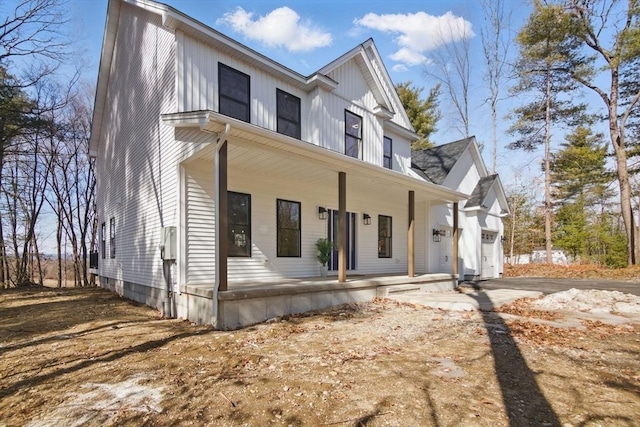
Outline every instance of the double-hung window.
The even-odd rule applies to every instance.
[[[277,102],[277,132],[286,135],[299,139],[301,138],[301,100],[297,97],[281,90],[277,88],[276,92]]]
[[[362,117],[359,116],[345,109],[345,154],[355,158],[361,158],[362,144]]]
[[[106,224],[104,221],[101,225],[100,233],[101,243],[100,252],[101,250],[101,255],[102,259],[106,259]]]
[[[110,240],[109,244],[110,246],[110,258],[115,258],[116,256],[116,225],[115,218],[113,217],[111,218],[110,219]]]
[[[277,257],[301,257],[301,206],[300,202],[277,199]]]
[[[392,258],[392,217],[383,215],[378,215],[378,258]]]
[[[219,77],[219,113],[247,122],[250,122],[250,76],[223,64],[219,63],[218,71]]]
[[[384,136],[383,139],[383,166],[386,168],[392,169],[392,139],[388,137]]]
[[[228,256],[233,257],[251,257],[251,196],[248,194],[233,192],[228,192]]]

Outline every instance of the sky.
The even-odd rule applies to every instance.
[[[303,75],[309,75],[366,40],[372,37],[394,83],[410,81],[414,86],[424,88],[422,94],[426,97],[429,91],[438,81],[427,75],[435,51],[445,43],[467,38],[470,44],[471,70],[470,105],[470,131],[484,147],[485,164],[490,168],[490,148],[491,142],[490,111],[485,102],[487,94],[483,78],[484,72],[481,32],[484,16],[480,0],[395,0],[344,1],[332,0],[166,0],[163,2]],[[76,39],[80,50],[79,57],[83,58],[83,78],[91,84],[96,83],[108,0],[69,0],[72,36]],[[505,186],[517,179],[534,179],[540,172],[541,153],[529,154],[514,152],[505,148],[510,141],[504,132],[510,126],[506,117],[510,106],[504,102],[500,114],[498,154],[498,171]],[[455,125],[457,116],[444,95],[440,95],[441,119],[433,139],[436,144],[442,144],[460,139],[464,136]],[[517,30],[525,20],[529,10],[526,0],[507,0],[513,11],[513,32]]]

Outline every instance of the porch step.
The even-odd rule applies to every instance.
[[[380,298],[384,298],[392,294],[401,294],[417,292],[421,292],[421,286],[417,284],[408,284],[404,285],[395,285],[381,286],[377,287],[376,292],[376,296]]]

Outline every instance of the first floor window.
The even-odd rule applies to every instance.
[[[383,166],[386,168],[392,169],[392,142],[391,138],[385,136],[384,138],[383,136]]]
[[[106,257],[106,223],[103,222],[101,225],[100,236],[101,234],[101,245],[100,249],[101,253],[101,256],[104,260]]]
[[[388,216],[380,215],[378,217],[378,258],[392,258],[392,217]]]
[[[345,109],[345,154],[355,158],[361,158],[362,124],[362,117],[359,116]]]
[[[300,202],[277,199],[277,257],[301,257],[301,206]]]
[[[115,218],[113,217],[111,218],[110,219],[110,243],[109,241],[110,247],[110,257],[115,259],[116,255],[116,232],[115,225],[116,227]]]
[[[233,192],[228,192],[228,256],[233,257],[251,257],[251,196],[248,194]]]

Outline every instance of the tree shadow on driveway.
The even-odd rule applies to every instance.
[[[540,426],[559,427],[561,424],[551,405],[544,395],[537,382],[535,373],[529,367],[511,333],[510,329],[498,313],[493,311],[493,303],[484,291],[476,288],[476,294],[466,294],[477,301],[484,310],[480,310],[489,339],[494,362],[495,372],[499,384],[510,426]]]

